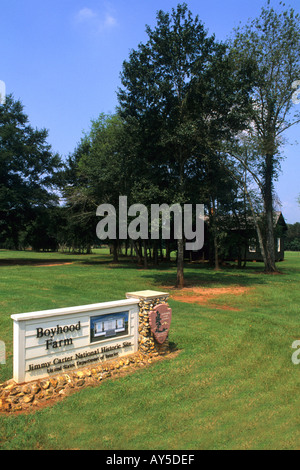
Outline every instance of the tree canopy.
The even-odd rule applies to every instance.
[[[14,99],[12,95],[8,95],[4,104],[0,106],[0,242],[17,249],[19,248],[21,234],[35,218],[40,209],[56,205],[59,197],[56,191],[56,175],[61,165],[60,156],[52,153],[51,148],[47,141],[48,132],[44,129],[34,129],[29,123],[28,117],[24,112],[24,108],[20,101]]]
[[[153,185],[153,174],[157,175],[156,181],[164,181],[169,189],[168,196],[170,201],[181,204],[198,201],[205,196],[201,186],[203,179],[203,168],[208,158],[220,151],[222,139],[228,140],[236,132],[244,128],[247,115],[248,96],[250,85],[247,64],[242,64],[244,75],[234,67],[225,45],[216,41],[214,36],[209,36],[198,16],[193,17],[186,4],[178,5],[171,13],[157,12],[157,26],[153,29],[147,26],[148,41],[131,52],[128,60],[124,61],[121,77],[123,86],[118,93],[120,106],[119,111],[138,151],[136,157],[144,169],[155,166],[155,170],[148,178],[148,185]],[[178,242],[178,256],[177,285],[183,287],[183,237]]]
[[[256,186],[263,208],[263,223],[257,226],[261,249],[264,259],[266,272],[276,271],[275,260],[274,233],[274,183],[278,177],[281,165],[285,131],[300,122],[300,114],[292,98],[295,93],[294,83],[300,78],[300,17],[292,8],[278,12],[269,6],[263,8],[259,17],[251,21],[243,27],[237,29],[231,45],[231,49],[237,64],[251,60],[254,66],[255,76],[252,92],[252,110],[247,131],[243,136],[237,136],[238,145],[229,152],[242,166],[248,175],[248,194],[250,198],[250,182]]]

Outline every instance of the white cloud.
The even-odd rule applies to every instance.
[[[92,10],[93,9],[87,8],[83,8],[77,13],[76,18],[78,22],[82,22],[83,21],[92,19],[97,17],[97,13]]]
[[[110,14],[106,14],[105,23],[104,23],[106,27],[111,27],[116,25],[117,24],[117,20],[111,15]]]
[[[117,25],[117,21],[115,17],[111,13],[107,12],[101,14],[87,7],[82,9],[76,14],[75,19],[77,23],[84,24],[88,25],[90,31],[96,34],[111,29]]]

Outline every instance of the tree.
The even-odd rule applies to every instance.
[[[57,251],[60,243],[60,232],[67,222],[62,217],[62,208],[59,206],[50,206],[48,207],[40,207],[35,210],[35,218],[26,225],[24,232],[21,232],[20,237],[20,244],[25,248],[29,246],[35,251]]]
[[[130,183],[130,174],[125,161],[124,144],[124,134],[122,122],[118,115],[108,115],[101,113],[97,119],[91,121],[91,129],[85,133],[73,154],[69,158],[64,176],[65,180],[64,194],[66,201],[66,206],[70,215],[70,223],[74,225],[77,234],[84,244],[90,243],[96,239],[96,228],[98,220],[96,214],[97,207],[102,204],[112,204],[117,210],[119,203],[119,195],[126,195]],[[114,262],[118,260],[118,238],[112,241]]]
[[[209,37],[198,17],[193,18],[186,4],[179,5],[170,14],[159,10],[157,17],[157,26],[152,30],[148,25],[146,29],[149,39],[145,44],[139,44],[138,49],[131,52],[128,60],[124,62],[121,76],[123,88],[119,90],[120,113],[133,137],[136,147],[140,149],[139,157],[139,167],[148,168],[149,160],[156,169],[157,180],[167,181],[169,200],[163,202],[185,204],[201,196],[201,180],[198,179],[198,188],[195,194],[190,190],[200,173],[201,161],[206,158],[207,152],[216,152],[222,137],[229,136],[233,128],[241,130],[241,120],[236,109],[241,110],[244,103],[245,87],[238,88],[239,78],[226,56],[226,47],[216,42],[214,36]],[[184,253],[184,238],[179,238],[178,243],[177,270],[177,286],[182,287],[184,283],[183,265]],[[221,82],[231,90],[227,96],[221,92]],[[153,176],[149,174],[149,183],[153,181]]]
[[[202,169],[204,177],[202,184],[202,189],[205,197],[204,201],[208,210],[208,214],[209,233],[213,243],[211,247],[210,259],[214,261],[215,270],[220,270],[220,259],[222,255],[226,255],[224,243],[228,236],[228,232],[232,234],[232,225],[236,227],[240,223],[241,214],[245,209],[244,204],[239,200],[238,187],[236,181],[233,177],[227,170],[224,160],[221,155],[212,154],[208,154]]]
[[[256,77],[252,95],[252,111],[248,131],[229,152],[239,163],[248,174],[250,181],[255,184],[260,195],[264,211],[263,223],[259,223],[258,214],[253,211],[265,265],[265,272],[273,272],[277,270],[275,263],[274,228],[274,183],[278,177],[282,158],[281,149],[284,142],[283,135],[286,130],[300,122],[300,115],[294,107],[293,96],[295,92],[294,85],[300,76],[300,28],[299,15],[292,9],[286,10],[279,13],[269,6],[269,1],[268,6],[262,9],[260,17],[253,20],[244,27],[237,30],[232,44],[232,52],[235,56],[237,65],[250,59],[254,61],[256,72]],[[244,186],[251,203],[250,186]]]
[[[56,191],[56,173],[62,164],[58,155],[51,152],[51,148],[46,141],[48,134],[46,129],[36,130],[29,124],[28,117],[24,112],[23,106],[20,101],[14,100],[12,95],[7,95],[5,104],[0,106],[0,243],[18,250],[20,232],[25,229],[27,225],[36,219],[42,209],[58,204],[58,195]]]

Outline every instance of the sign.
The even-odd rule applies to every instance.
[[[172,310],[165,304],[159,304],[150,311],[149,316],[149,321],[151,330],[156,340],[159,344],[163,344],[167,337],[170,327],[171,322]]]
[[[62,309],[58,309],[12,315],[14,323],[14,380],[18,383],[26,382],[65,372],[75,369],[102,362],[136,352],[138,348],[138,298],[132,298],[123,300]]]

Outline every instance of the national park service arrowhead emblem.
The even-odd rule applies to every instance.
[[[172,310],[167,304],[159,304],[152,309],[149,313],[149,319],[151,331],[153,334],[156,340],[159,344],[163,344],[167,337],[170,327],[171,322]]]

